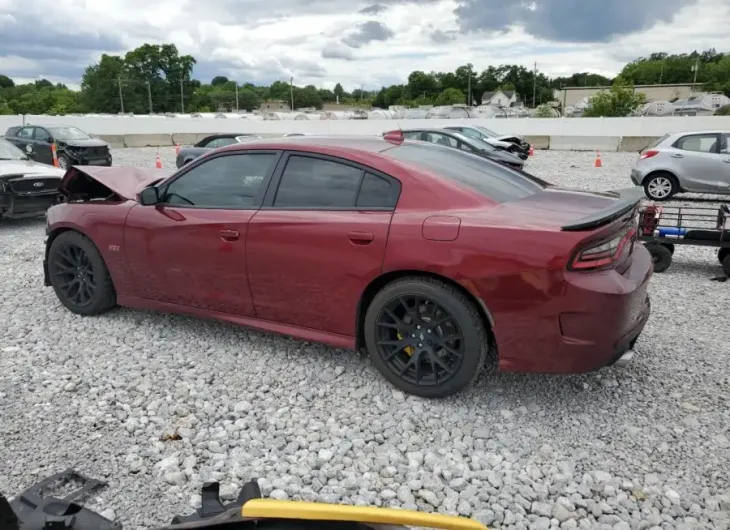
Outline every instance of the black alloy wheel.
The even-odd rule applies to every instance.
[[[100,254],[92,242],[80,233],[69,231],[59,235],[52,243],[48,259],[48,269],[51,283],[60,301],[70,310],[75,313],[85,315],[98,314],[116,305],[116,294],[107,268]]]
[[[485,365],[490,349],[490,334],[473,302],[462,291],[437,279],[412,277],[397,280],[387,285],[375,295],[367,311],[364,324],[365,340],[371,359],[383,376],[401,391],[424,397],[444,397],[462,390],[475,381]]]
[[[465,345],[461,328],[453,316],[435,301],[422,296],[405,295],[391,300],[383,309],[378,318],[378,352],[391,370],[406,382],[419,386],[432,386],[447,382],[458,370],[463,360],[465,352]]]

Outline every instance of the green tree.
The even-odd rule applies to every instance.
[[[536,107],[534,115],[535,118],[550,118],[554,117],[553,111],[552,107],[548,104],[541,104]]]
[[[644,94],[635,92],[632,84],[625,79],[619,76],[614,82],[610,90],[605,90],[601,91],[592,98],[588,107],[584,112],[584,117],[623,117],[628,116],[647,101]]]
[[[15,84],[12,79],[5,75],[0,74],[0,89],[5,88],[11,88],[15,86]]]
[[[466,99],[464,93],[458,89],[454,88],[450,88],[445,90],[437,97],[436,101],[436,105],[447,105],[464,104]]]
[[[715,115],[718,116],[730,116],[730,105],[726,105],[719,108],[715,111]]]
[[[344,89],[340,83],[337,83],[333,91],[334,94],[336,99],[339,99],[339,102],[343,100],[345,96],[345,92]]]
[[[223,76],[217,76],[212,79],[212,80],[210,84],[213,86],[226,85],[229,81],[228,77]]]

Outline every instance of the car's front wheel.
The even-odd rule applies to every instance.
[[[48,267],[51,285],[62,304],[74,313],[82,315],[92,315],[101,313],[116,306],[116,294],[111,277],[102,257],[94,244],[82,234],[72,231],[66,231],[57,236],[51,244],[48,257]]]
[[[424,397],[444,397],[463,390],[477,379],[490,353],[490,335],[474,303],[456,288],[436,279],[417,277],[410,277],[393,281],[376,294],[367,310],[364,325],[365,340],[369,354],[378,370],[396,387],[405,392]]]
[[[644,188],[646,196],[651,199],[657,201],[664,201],[669,199],[679,191],[679,187],[676,178],[671,174],[663,172],[658,172],[650,175],[644,182]]]
[[[72,161],[71,160],[67,155],[63,154],[57,156],[59,166],[62,170],[66,170],[72,165]]]

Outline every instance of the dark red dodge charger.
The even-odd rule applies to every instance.
[[[181,313],[223,320],[344,348],[366,348],[375,365],[390,382],[406,392],[431,397],[450,395],[473,383],[482,369],[494,362],[502,371],[574,373],[627,362],[650,313],[647,285],[652,273],[651,255],[636,241],[637,211],[641,190],[600,193],[563,189],[472,154],[432,144],[405,141],[397,133],[379,137],[296,137],[263,140],[225,147],[202,156],[169,177],[154,171],[133,168],[71,167],[60,185],[66,200],[48,211],[45,277],[67,309],[82,315],[98,314],[117,305]]]

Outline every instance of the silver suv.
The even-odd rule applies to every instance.
[[[631,171],[631,179],[636,185],[643,186],[648,198],[658,201],[668,200],[677,193],[684,192],[719,194],[730,194],[730,131],[693,131],[667,134],[659,139],[642,152],[639,160]]]

